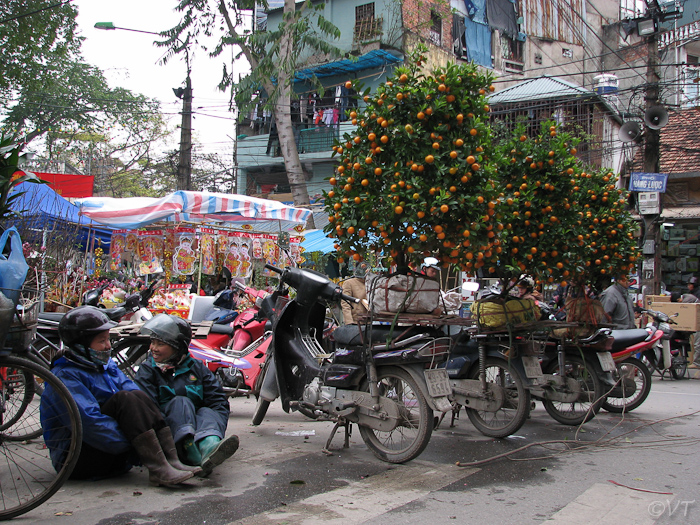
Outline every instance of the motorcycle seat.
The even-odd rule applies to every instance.
[[[616,352],[641,342],[645,340],[649,337],[649,333],[644,329],[629,329],[625,330],[611,330],[611,337],[613,337],[613,341],[612,352]]]
[[[125,316],[127,312],[126,308],[122,307],[118,307],[114,308],[109,308],[101,309],[110,319],[114,321],[118,321]]]
[[[65,314],[66,313],[50,312],[40,312],[38,316],[39,321],[49,321],[53,323],[59,323]]]
[[[230,325],[220,324],[213,324],[210,330],[210,333],[220,334],[233,335],[234,331],[234,327]]]
[[[357,345],[361,345],[364,340],[366,342],[371,330],[371,340],[373,343],[378,342],[385,342],[387,338],[390,334],[395,339],[405,331],[406,327],[394,327],[393,334],[390,325],[344,325],[337,328],[333,331],[333,338],[337,345],[347,345],[352,346]],[[401,338],[406,338],[429,330],[413,327]]]

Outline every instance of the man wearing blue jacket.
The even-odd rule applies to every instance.
[[[81,306],[70,311],[60,321],[58,331],[64,346],[63,353],[52,363],[52,372],[63,382],[74,398],[80,413],[83,430],[83,440],[78,461],[71,475],[72,479],[100,479],[124,473],[140,461],[149,469],[149,480],[153,485],[175,486],[202,471],[179,463],[171,432],[153,401],[119,370],[110,356],[111,350],[109,331],[115,324],[100,309],[90,306]],[[59,470],[67,454],[66,441],[61,434],[61,415],[56,392],[47,384],[41,399],[41,418],[45,442],[49,450],[54,467]]]

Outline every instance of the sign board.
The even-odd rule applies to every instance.
[[[644,192],[659,192],[664,193],[666,190],[666,185],[669,174],[661,173],[631,172],[629,191]]]

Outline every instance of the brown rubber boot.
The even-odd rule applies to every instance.
[[[152,429],[141,434],[134,439],[132,443],[144,465],[149,471],[149,482],[154,485],[171,487],[181,483],[193,477],[193,473],[179,470],[176,469],[168,463],[155,431]]]
[[[195,475],[200,475],[203,469],[199,466],[189,466],[182,463],[179,459],[177,452],[176,446],[174,442],[170,428],[167,426],[155,432],[168,463],[176,469],[183,471],[191,472]]]

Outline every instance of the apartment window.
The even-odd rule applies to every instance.
[[[433,10],[431,13],[431,23],[429,37],[431,42],[437,46],[442,46],[442,18],[436,13]]]
[[[356,18],[354,30],[354,41],[359,42],[373,40],[381,35],[382,23],[382,19],[375,19],[375,2],[356,6]]]
[[[699,68],[699,61],[697,56],[688,55],[686,60],[687,64],[684,69],[685,85],[683,90],[683,94],[685,99],[683,105],[687,107],[689,106],[694,107],[700,105],[699,94],[700,81]]]

